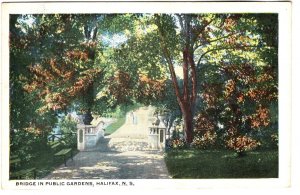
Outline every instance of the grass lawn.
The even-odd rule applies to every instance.
[[[109,135],[113,133],[114,132],[119,128],[125,123],[126,119],[125,117],[120,117],[122,118],[117,118],[117,120],[116,121],[105,128],[105,135]]]
[[[173,178],[188,178],[192,179],[201,178],[205,179],[212,178],[278,178],[278,151],[262,151],[248,152],[245,156],[241,157],[236,157],[233,151],[220,151],[194,150],[190,150],[176,150],[168,151],[165,156],[165,160],[168,170],[170,174]]]

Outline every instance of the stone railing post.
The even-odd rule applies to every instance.
[[[152,126],[154,127],[149,127],[149,132],[148,136],[149,144],[152,150],[153,149],[159,149],[163,150],[165,148],[166,140],[166,128],[164,127],[158,127]]]
[[[84,125],[77,125],[77,149],[80,151],[84,151],[85,149],[85,130]]]
[[[101,121],[96,125],[90,125],[78,124],[77,127],[77,149],[80,151],[85,151],[85,150],[94,148],[101,137],[104,137],[103,122]]]

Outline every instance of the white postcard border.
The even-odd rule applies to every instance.
[[[207,189],[208,188],[242,188],[247,187],[264,188],[269,187],[276,188],[287,187],[290,185],[291,143],[291,3],[285,2],[228,2],[224,3],[216,2],[149,2],[115,2],[83,3],[77,2],[69,3],[65,2],[61,3],[55,2],[51,3],[8,3],[2,4],[2,31],[1,37],[2,41],[1,48],[1,121],[1,155],[2,159],[1,166],[2,176],[2,187],[8,189],[47,189],[60,188],[60,186],[55,187],[51,186],[16,186],[16,182],[48,182],[45,180],[34,180],[8,181],[8,171],[9,164],[8,160],[9,148],[9,69],[8,26],[8,14],[52,13],[172,13],[176,12],[183,13],[229,13],[233,12],[238,13],[279,13],[279,138],[279,179],[212,179],[208,180],[204,179],[185,179],[181,180],[177,179],[163,180],[164,179],[154,180],[125,180],[134,182],[134,188],[152,188],[176,188],[180,189],[193,188]],[[88,186],[76,186],[76,188],[91,188]],[[74,186],[62,186],[66,189],[70,188],[74,189]],[[100,186],[106,189],[114,186]],[[86,181],[97,182],[94,180],[82,180]],[[62,181],[69,182],[67,179]],[[96,190],[99,186],[94,187]],[[125,188],[131,188],[130,186]]]

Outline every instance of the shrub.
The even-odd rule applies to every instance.
[[[76,132],[77,128],[77,124],[74,120],[69,117],[65,117],[59,124],[59,127],[63,134],[62,141],[66,142],[65,143],[68,147],[72,147],[76,148],[77,140],[76,134],[73,134]]]
[[[11,131],[10,150],[10,154],[13,155],[17,155],[21,159],[22,163],[23,164],[28,162],[38,154],[36,153],[43,149],[44,141],[42,135],[35,134],[22,129],[23,130],[16,130],[12,132]]]
[[[206,114],[200,113],[195,117],[195,127],[194,127],[196,132],[207,131],[213,131],[214,129],[214,125],[211,121]]]
[[[167,143],[167,148],[176,149],[183,149],[187,147],[187,145],[186,141],[182,138],[171,138],[169,139],[168,139],[166,143]]]
[[[232,137],[230,138],[226,141],[227,147],[234,150],[239,154],[243,153],[247,151],[252,150],[256,148],[260,145],[260,142],[251,138],[252,137],[243,136],[240,136],[236,137]]]
[[[205,132],[201,134],[199,133],[196,135],[195,135],[193,140],[191,144],[192,147],[199,149],[207,149],[213,147],[213,146],[216,142],[217,138],[217,136],[216,132],[212,131],[205,131]]]

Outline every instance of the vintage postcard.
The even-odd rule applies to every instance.
[[[1,184],[3,189],[99,189],[103,190],[160,189],[260,188],[271,187],[283,188],[290,186],[291,90],[291,2],[133,2],[106,2],[78,2],[2,3],[1,98]]]

